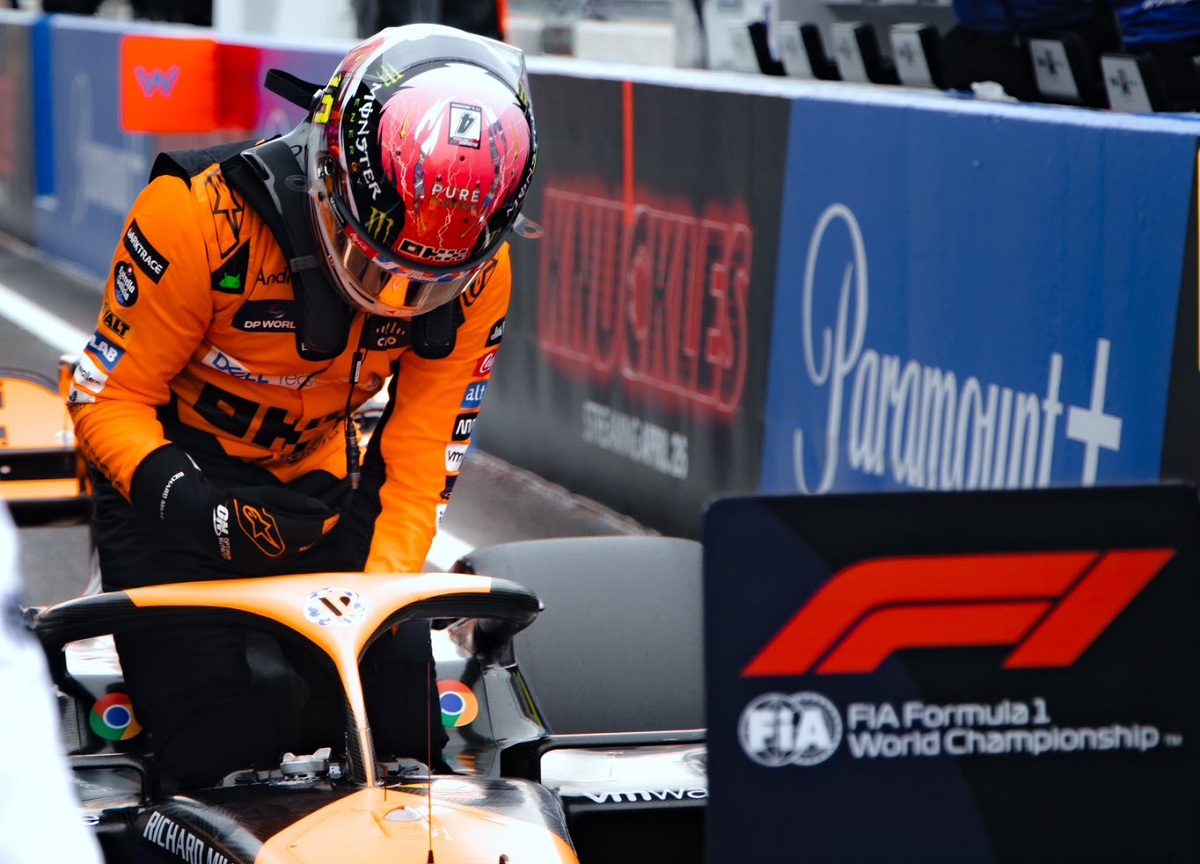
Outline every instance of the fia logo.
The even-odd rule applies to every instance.
[[[149,70],[140,66],[135,69],[135,74],[140,88],[144,97],[149,99],[160,93],[164,98],[171,98],[180,73],[180,67],[173,66],[165,72],[159,69]]]
[[[766,767],[780,767],[788,765],[811,766],[826,761],[836,750],[843,735],[843,724],[836,706],[821,694],[806,691],[792,694],[768,693],[760,696],[746,706],[741,715],[738,732],[742,749],[750,759]]]

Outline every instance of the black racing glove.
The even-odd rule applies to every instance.
[[[318,499],[280,486],[262,486],[225,489],[211,484],[185,450],[175,445],[166,445],[152,452],[139,464],[132,482],[131,503],[141,515],[192,538],[206,550],[228,563],[233,570],[248,576],[280,571],[280,566],[311,547],[334,528],[340,515]]]

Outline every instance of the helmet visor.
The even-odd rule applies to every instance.
[[[415,268],[383,253],[333,193],[318,178],[309,190],[313,205],[310,209],[315,219],[322,223],[315,232],[330,266],[326,270],[335,280],[344,297],[354,305],[374,314],[391,316],[410,317],[423,313],[452,300],[469,288],[485,269],[490,257],[482,261],[474,260],[465,270],[461,265],[442,268],[427,267]]]

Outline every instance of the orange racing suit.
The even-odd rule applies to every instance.
[[[143,190],[132,208],[107,281],[96,330],[83,352],[69,399],[78,439],[89,461],[128,499],[133,476],[142,459],[171,439],[162,421],[164,406],[172,406],[172,422],[212,437],[226,455],[263,468],[285,483],[319,469],[344,478],[348,467],[343,432],[347,408],[358,408],[393,377],[389,408],[371,440],[385,473],[365,567],[369,571],[420,571],[468,444],[502,333],[512,284],[506,246],[489,274],[458,300],[462,314],[453,352],[445,359],[426,359],[409,348],[409,322],[356,313],[344,351],[331,359],[304,359],[298,335],[297,306],[287,260],[264,220],[227,185],[216,163],[186,182],[174,176],[157,177]],[[357,385],[352,384],[352,368],[358,351],[363,357]]]
[[[95,332],[82,352],[68,399],[78,439],[95,471],[95,536],[105,588],[241,575],[210,551],[201,555],[131,505],[136,472],[148,457],[170,444],[184,448],[212,482],[224,487],[298,484],[340,511],[337,527],[297,562],[280,560],[278,572],[353,570],[416,572],[421,568],[462,463],[500,340],[512,285],[506,247],[494,266],[449,307],[458,326],[451,351],[440,359],[413,344],[414,323],[352,312],[331,294],[331,320],[347,322],[345,345],[321,336],[322,352],[305,343],[304,311],[314,309],[266,219],[229,185],[219,163],[183,179],[192,169],[156,176],[135,200],[113,260]],[[208,785],[232,769],[268,763],[286,748],[300,753],[335,741],[342,705],[337,680],[307,678],[312,696],[302,711],[280,720],[249,676],[241,634],[219,627],[189,627],[121,634],[116,638],[127,688],[164,768],[186,785]],[[364,675],[384,679],[368,709],[390,752],[435,761],[445,741],[435,687],[425,665],[432,661],[428,624],[414,620],[375,642],[363,662]],[[347,415],[389,382],[389,401],[362,458],[362,487],[347,497],[348,450],[343,434]]]

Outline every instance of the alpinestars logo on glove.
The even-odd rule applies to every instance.
[[[268,557],[279,557],[285,550],[285,545],[274,517],[262,508],[239,501],[236,510],[239,528]]]
[[[1003,663],[1004,669],[1071,666],[1175,555],[1175,549],[1155,549],[902,557],[856,562],[834,574],[743,669],[743,677],[873,673],[891,653],[906,648],[991,646],[1016,645]]]

